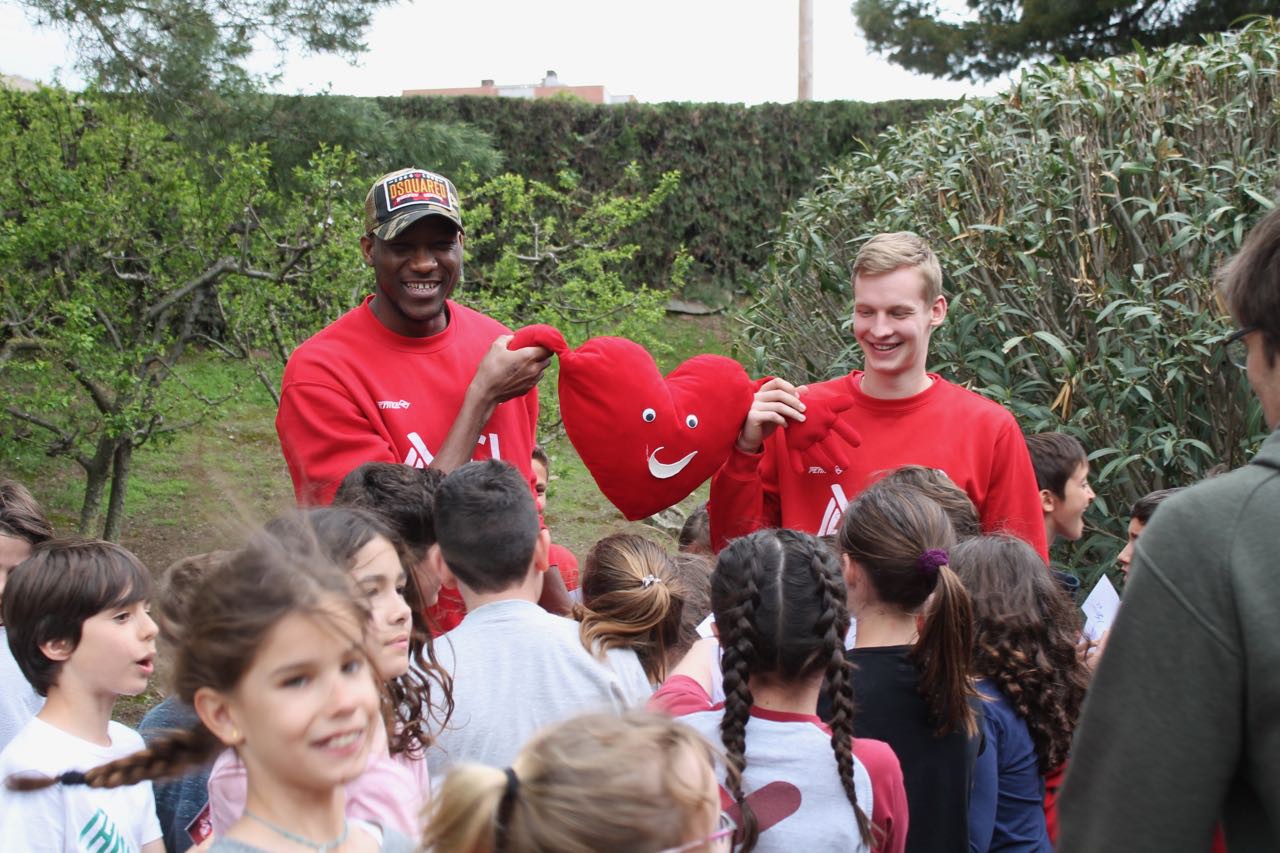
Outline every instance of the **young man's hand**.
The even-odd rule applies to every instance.
[[[495,405],[525,394],[537,384],[549,363],[551,353],[544,348],[535,346],[512,350],[506,348],[513,335],[502,335],[495,340],[477,368],[471,387],[485,403]]]
[[[765,439],[780,426],[786,427],[788,420],[799,422],[805,421],[805,405],[799,396],[808,386],[795,386],[783,379],[775,378],[767,382],[756,392],[750,409],[736,441],[736,448],[743,453],[755,453],[759,451]]]

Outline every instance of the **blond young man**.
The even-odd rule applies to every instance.
[[[713,478],[709,506],[713,546],[718,549],[730,539],[764,527],[787,527],[826,536],[836,531],[846,505],[884,471],[909,463],[940,469],[967,493],[979,511],[984,531],[1004,530],[1025,539],[1047,558],[1044,525],[1036,481],[1021,430],[1011,414],[1001,406],[926,371],[930,335],[945,321],[948,307],[938,259],[924,240],[909,231],[875,235],[861,248],[853,268],[854,335],[864,355],[865,368],[822,383],[798,387],[780,378],[769,381],[757,393],[729,459]],[[830,470],[815,465],[798,474],[784,458],[778,428],[804,419],[805,397],[851,395],[856,403],[840,416],[862,436],[861,447],[840,447],[847,464]]]

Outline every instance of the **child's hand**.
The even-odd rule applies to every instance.
[[[1109,636],[1109,629],[1101,635],[1097,641],[1092,641],[1082,635],[1078,648],[1082,660],[1091,672],[1095,670],[1100,660]]]

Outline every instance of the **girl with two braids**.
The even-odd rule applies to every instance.
[[[987,700],[987,729],[997,757],[998,775],[973,796],[995,801],[994,820],[989,829],[990,849],[1052,851],[1053,838],[1045,819],[1053,813],[1046,795],[1045,778],[1058,775],[1066,761],[1091,674],[1076,645],[1081,626],[1077,610],[1032,547],[1012,536],[980,536],[961,543],[952,552],[954,567],[972,599],[976,632],[973,654],[973,669],[980,678],[979,688]]]
[[[261,531],[200,582],[186,623],[175,629],[174,693],[199,715],[197,726],[153,740],[146,749],[83,772],[66,772],[51,780],[9,779],[9,786],[31,789],[55,785],[108,789],[177,776],[212,759],[222,748],[233,747],[247,770],[244,814],[207,849],[219,853],[319,849],[340,853],[409,853],[411,839],[384,824],[347,817],[343,786],[361,775],[377,730],[386,725],[369,644],[369,610],[354,594],[349,572],[334,564],[308,534],[306,518],[292,517],[283,536]]]
[[[907,814],[901,767],[884,742],[854,736],[854,707],[849,689],[850,667],[844,656],[843,639],[849,627],[844,585],[834,553],[815,536],[790,530],[762,530],[733,541],[720,553],[711,580],[711,600],[722,657],[724,703],[713,703],[710,694],[715,655],[702,646],[716,643],[713,638],[697,643],[654,696],[649,706],[675,715],[710,740],[722,742],[726,753],[725,797],[740,828],[740,849],[767,851],[822,850],[903,851],[907,835]],[[816,715],[823,681],[833,684],[838,698],[828,726]]]
[[[272,521],[266,529],[281,541],[305,548],[313,541],[323,558],[347,571],[358,597],[369,611],[366,629],[368,657],[383,688],[383,713],[390,725],[375,727],[365,770],[346,787],[346,811],[349,816],[384,823],[411,837],[419,834],[421,813],[428,804],[431,790],[425,751],[432,741],[428,726],[432,721],[430,700],[434,684],[447,702],[450,693],[447,675],[436,664],[430,636],[420,616],[433,602],[421,602],[413,572],[408,571],[398,538],[380,516],[362,509],[333,507],[307,510]],[[234,749],[227,749],[216,760],[209,777],[210,819],[215,835],[223,833],[242,816],[245,800],[245,765]]]
[[[912,853],[964,850],[970,835],[970,794],[982,745],[980,700],[970,675],[973,631],[970,598],[948,562],[955,535],[945,510],[911,486],[882,480],[863,492],[847,506],[837,540],[850,609],[857,623],[855,646],[846,653],[855,670],[850,685],[830,683],[821,712],[824,718],[833,720],[850,697],[858,709],[854,734],[887,742],[900,760],[912,822],[906,849]]]

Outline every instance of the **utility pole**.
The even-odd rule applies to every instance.
[[[799,0],[799,45],[798,92],[797,101],[812,101],[812,76],[813,17],[812,0]]]

